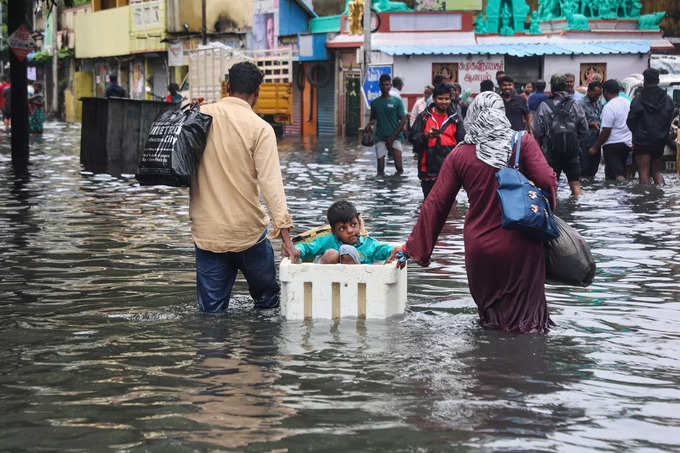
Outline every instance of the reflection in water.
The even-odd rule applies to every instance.
[[[665,188],[641,187],[634,184],[584,183],[584,196],[571,200],[567,185],[560,187],[558,214],[582,232],[598,262],[598,275],[589,289],[550,285],[546,291],[556,328],[545,336],[520,336],[480,330],[466,281],[462,231],[468,200],[463,192],[444,229],[430,268],[409,267],[409,312],[403,317],[385,321],[360,320],[287,322],[274,313],[253,312],[244,280],[238,279],[228,315],[200,315],[195,308],[194,260],[188,221],[188,196],[185,188],[139,187],[131,177],[115,178],[81,172],[79,162],[79,127],[47,122],[44,137],[33,138],[29,179],[12,175],[8,140],[0,133],[0,252],[3,265],[0,280],[0,426],[0,451],[70,450],[173,451],[490,451],[679,450],[680,370],[677,359],[680,348],[680,188],[674,175]],[[349,142],[319,139],[306,142],[284,139],[280,151],[290,208],[300,231],[325,221],[325,209],[337,198],[355,201],[371,234],[384,241],[404,241],[418,215],[421,198],[414,162],[407,159],[405,176],[375,177],[375,157]]]

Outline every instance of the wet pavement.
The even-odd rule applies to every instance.
[[[462,232],[467,197],[462,192],[455,214],[444,228],[430,268],[409,267],[409,310],[403,318],[385,321],[287,322],[275,312],[254,312],[243,279],[238,279],[228,316],[207,316],[196,311],[193,251],[188,220],[188,190],[138,186],[132,176],[116,178],[82,172],[79,162],[80,126],[47,122],[44,137],[32,137],[31,177],[23,181],[14,177],[10,165],[9,136],[0,132],[0,345],[0,451],[512,451],[680,451],[680,180],[671,175],[665,188],[584,182],[584,196],[571,200],[566,182],[561,180],[557,213],[583,233],[599,265],[595,283],[589,288],[547,286],[549,309],[557,326],[547,335],[512,335],[480,330],[465,277]],[[311,144],[288,140],[281,142],[281,159],[290,210],[300,231],[323,222],[325,209],[334,199],[349,198],[357,204],[371,233],[382,240],[403,241],[413,225],[422,198],[413,161],[407,160],[407,174],[376,179],[373,157],[351,141],[330,139]]]

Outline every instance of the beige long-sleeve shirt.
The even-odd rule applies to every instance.
[[[190,213],[193,241],[201,249],[219,253],[243,251],[255,244],[262,235],[270,222],[260,201],[260,191],[271,215],[274,230],[270,237],[276,237],[281,228],[292,228],[293,224],[288,210],[283,186],[275,134],[271,126],[256,114],[248,103],[236,97],[226,97],[215,103],[202,106],[201,111],[214,117],[204,152],[190,190]]]

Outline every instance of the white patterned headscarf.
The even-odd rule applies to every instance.
[[[466,132],[464,143],[476,145],[476,157],[491,166],[500,169],[506,167],[512,151],[510,142],[514,133],[505,113],[504,103],[500,95],[493,92],[480,92],[468,108],[464,124]]]

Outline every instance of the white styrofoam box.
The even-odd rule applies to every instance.
[[[281,261],[279,272],[281,284],[281,312],[286,319],[301,319],[310,318],[333,319],[344,317],[373,318],[385,318],[404,313],[406,305],[407,291],[407,268],[398,269],[395,263],[355,265],[303,263],[294,265],[287,257]]]

